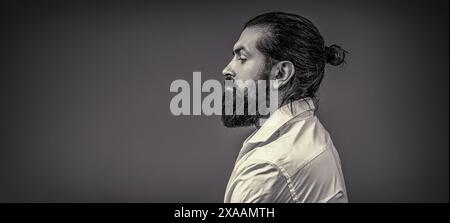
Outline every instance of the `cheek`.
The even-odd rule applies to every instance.
[[[247,61],[243,64],[239,64],[239,69],[237,73],[236,79],[245,80],[256,80],[260,79],[259,76],[260,73],[262,68],[263,68],[264,64],[257,61],[256,61],[251,60]]]

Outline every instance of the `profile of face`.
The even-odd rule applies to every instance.
[[[344,62],[347,51],[335,44],[326,46],[320,33],[313,23],[306,18],[296,14],[281,12],[269,12],[255,17],[248,21],[233,49],[233,58],[223,71],[225,78],[224,99],[222,105],[222,120],[225,126],[230,127],[247,126],[255,124],[261,124],[260,119],[265,118],[261,114],[271,113],[281,106],[291,102],[307,98],[315,98],[324,74],[325,65],[338,66]],[[266,89],[257,87],[256,95],[247,93],[248,84],[239,81],[258,80],[252,83],[261,86],[265,83]],[[259,105],[256,113],[235,112],[242,109],[249,112],[254,100]],[[238,82],[231,87],[227,86],[228,79]],[[270,104],[270,110],[262,106],[265,98],[266,104]],[[272,90],[277,93],[273,98]],[[260,93],[266,90],[265,94]]]
[[[273,71],[272,67],[266,64],[266,56],[257,49],[257,44],[260,39],[265,34],[263,28],[255,27],[246,27],[233,47],[233,56],[228,65],[224,68],[222,72],[226,80],[230,80],[234,81],[238,80],[242,81],[241,84],[233,84],[233,87],[229,87],[225,86],[224,90],[222,108],[222,118],[223,124],[227,127],[237,127],[254,125],[258,122],[261,116],[258,113],[254,114],[236,114],[237,109],[236,98],[244,98],[244,109],[246,112],[249,107],[249,101],[257,101],[258,93],[254,94],[249,94],[244,90],[249,87],[246,83],[247,80],[269,80]],[[235,94],[233,97],[233,114],[225,115],[225,94],[228,93],[232,95],[235,89]],[[259,82],[255,82],[256,86]]]

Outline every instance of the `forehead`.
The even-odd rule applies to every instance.
[[[233,48],[233,50],[237,50],[241,48],[242,48],[250,52],[259,52],[256,48],[257,41],[264,35],[264,29],[262,28],[255,27],[251,27],[249,28],[245,28],[242,32],[238,40],[235,44]]]

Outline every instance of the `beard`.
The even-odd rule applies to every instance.
[[[224,125],[229,128],[240,127],[245,127],[254,125],[258,124],[261,118],[266,118],[268,115],[261,115],[257,108],[258,108],[258,90],[256,90],[256,96],[255,100],[250,100],[254,102],[254,103],[249,104],[249,96],[248,91],[242,90],[237,86],[234,81],[233,88],[233,93],[231,93],[232,97],[227,98],[225,93],[227,89],[225,86],[222,97],[222,114],[221,119]],[[270,70],[269,66],[265,66],[261,73],[257,76],[263,79],[266,83],[266,105],[269,100],[269,92],[270,88],[269,84],[268,75]],[[226,101],[231,99],[233,100],[232,105],[232,114],[226,114]],[[239,110],[243,106],[244,114],[237,114]],[[249,114],[249,112],[253,106],[255,110],[255,114]],[[245,102],[241,103],[237,103],[237,98],[239,99],[243,98]],[[258,89],[258,81],[256,81],[256,89]]]
[[[244,94],[244,114],[236,114],[238,109],[236,109],[236,97],[233,93],[233,114],[229,115],[228,116],[225,112],[225,102],[226,98],[224,93],[222,99],[222,114],[221,119],[224,125],[225,126],[229,128],[238,127],[244,127],[254,125],[259,122],[261,115],[258,114],[258,111],[256,111],[256,114],[248,114],[248,94]]]

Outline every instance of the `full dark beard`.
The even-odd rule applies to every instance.
[[[256,105],[251,106],[256,106],[255,110],[257,111],[253,114],[249,114],[249,104],[248,93],[246,90],[243,94],[244,104],[243,102],[244,110],[244,114],[236,114],[238,109],[236,107],[237,102],[236,101],[237,96],[238,92],[235,88],[233,95],[232,93],[233,107],[232,114],[226,114],[226,100],[225,91],[223,92],[222,99],[222,114],[221,119],[224,125],[229,128],[240,127],[245,127],[259,124],[259,120],[262,118],[267,118],[271,115],[261,115],[258,109],[259,104],[257,98],[258,100],[258,91],[256,91]],[[268,76],[263,74],[267,74],[268,70],[265,68],[261,76],[266,83],[266,104],[270,103],[269,102],[269,88],[270,90]],[[256,83],[256,89],[258,89],[258,83]]]
[[[240,127],[244,127],[254,125],[259,122],[260,117],[261,117],[258,113],[258,112],[254,115],[249,115],[248,112],[248,95],[244,95],[244,114],[242,115],[236,115],[236,98],[237,97],[233,96],[233,114],[231,115],[226,115],[225,110],[225,94],[223,94],[222,101],[222,114],[221,119],[224,125],[225,126],[229,128]]]

